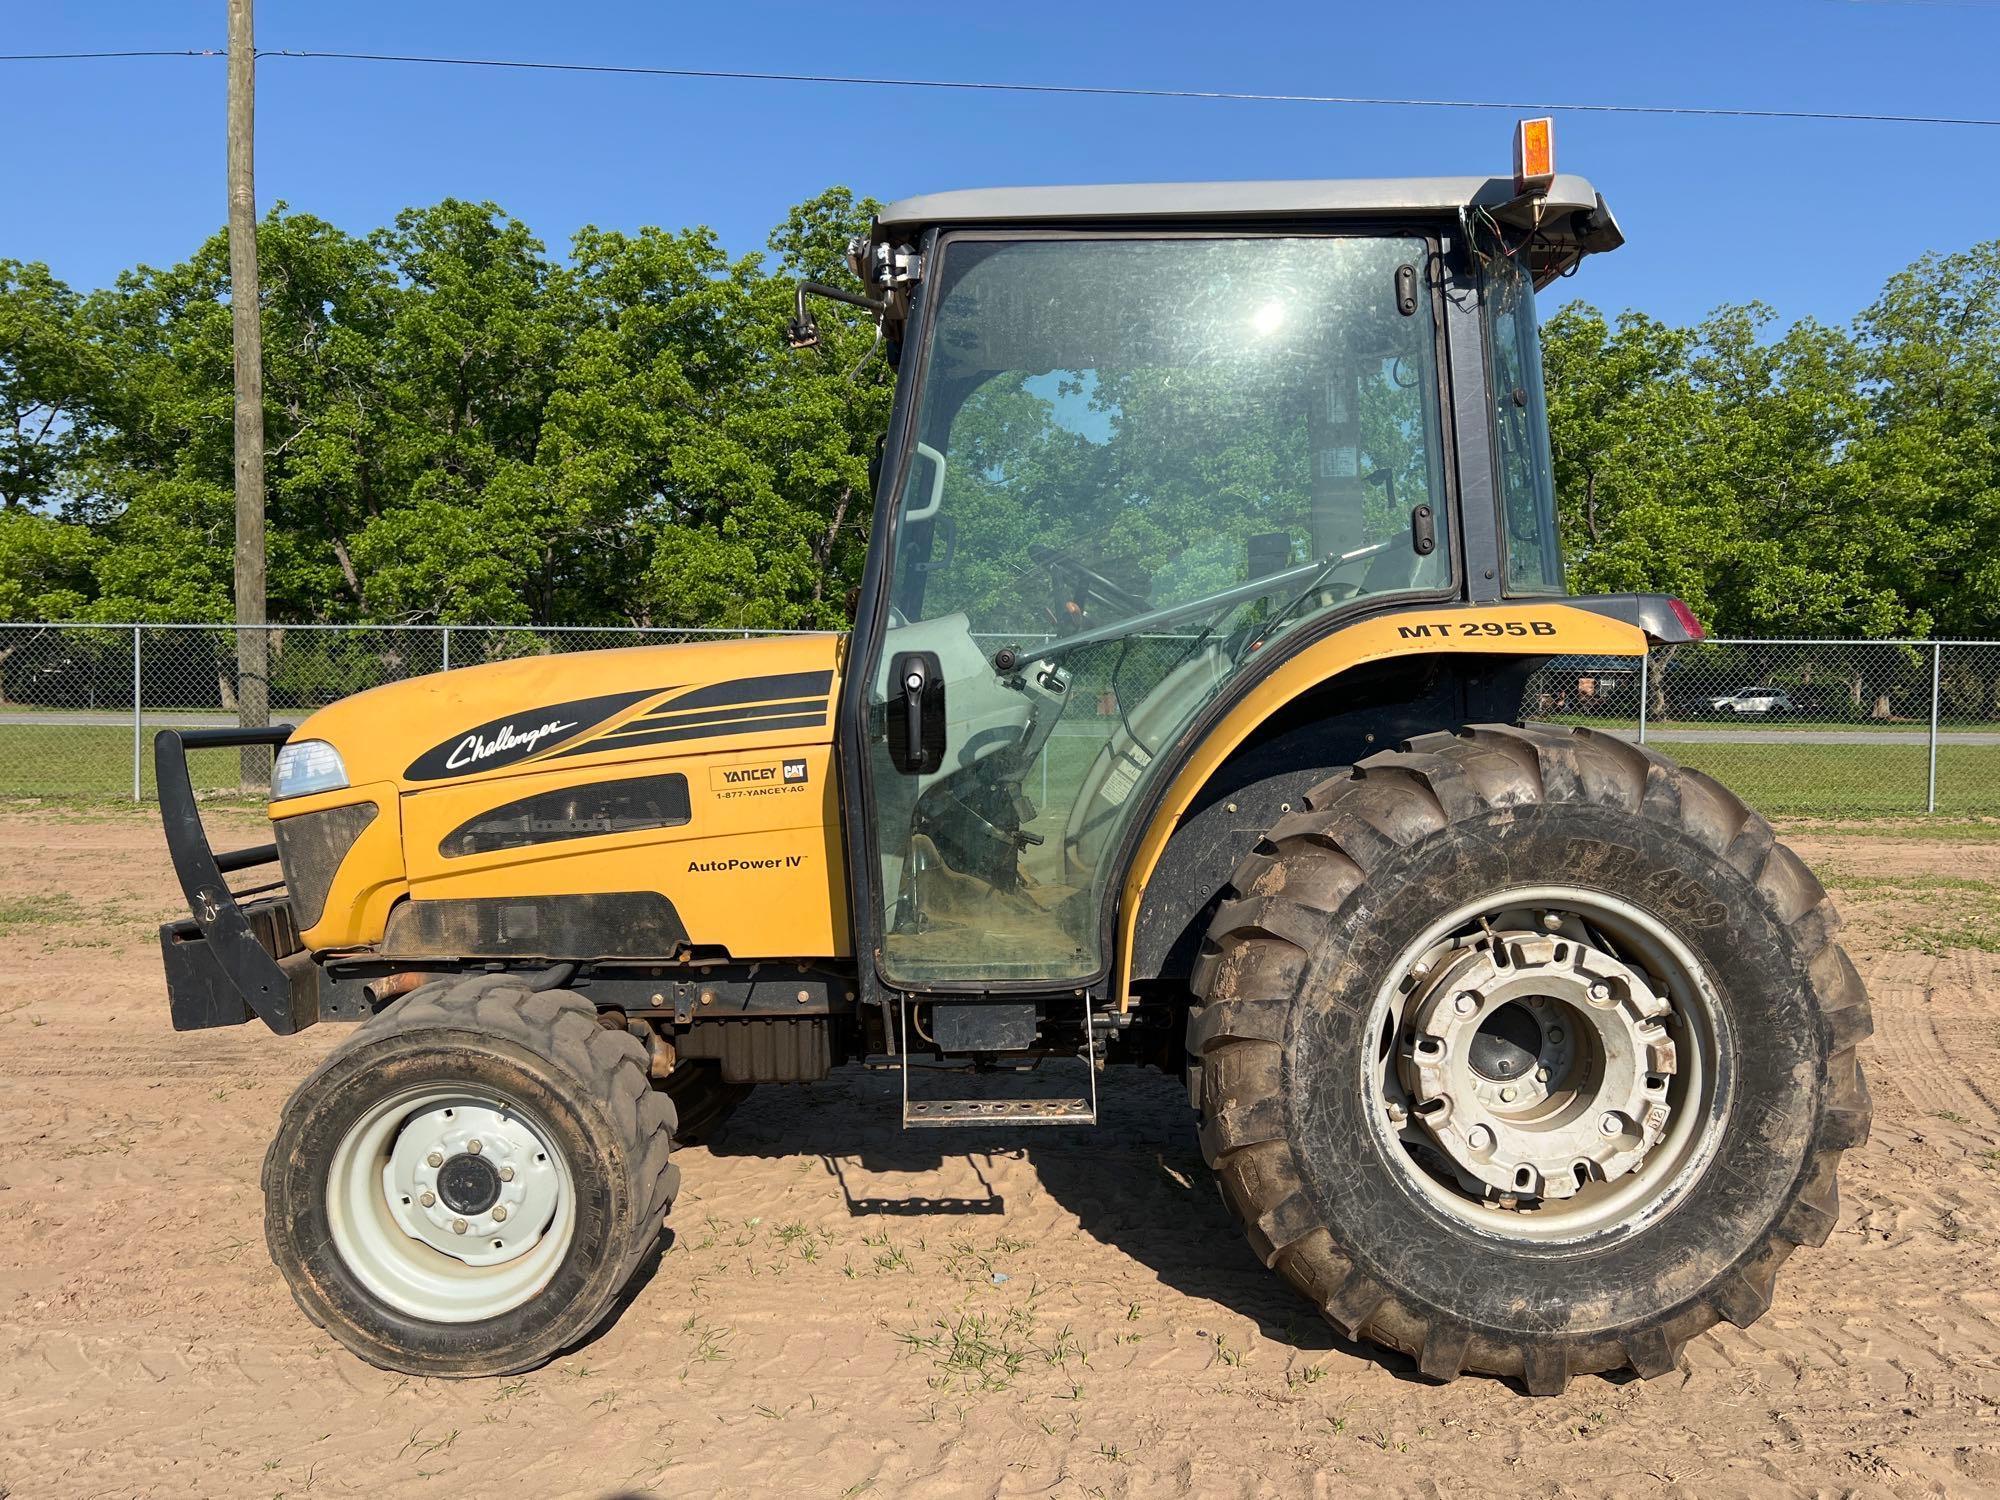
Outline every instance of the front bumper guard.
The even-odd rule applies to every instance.
[[[287,893],[242,900],[227,884],[225,875],[278,862],[275,843],[219,853],[211,849],[194,796],[185,756],[188,748],[280,747],[289,740],[293,726],[277,725],[266,728],[165,729],[155,737],[156,780],[168,850],[192,915],[159,927],[173,1028],[182,1031],[247,1023],[254,1015],[278,1034],[290,1035],[322,1019],[356,1019],[368,1012],[360,987],[331,980],[302,947]]]

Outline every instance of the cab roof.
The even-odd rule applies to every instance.
[[[1127,223],[1188,224],[1266,220],[1292,222],[1379,217],[1457,216],[1462,210],[1483,209],[1509,230],[1536,234],[1538,281],[1586,255],[1616,249],[1624,238],[1598,193],[1585,178],[1559,173],[1542,194],[1517,195],[1512,178],[1476,176],[999,187],[917,195],[890,204],[876,217],[875,239],[907,239],[929,228],[1114,226]]]

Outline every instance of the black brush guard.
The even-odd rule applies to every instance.
[[[293,726],[277,725],[266,728],[166,729],[155,737],[156,782],[167,843],[191,916],[161,925],[160,936],[174,1029],[182,1031],[245,1023],[255,1016],[279,1034],[292,1034],[321,1019],[366,1014],[358,988],[331,983],[301,946],[288,895],[280,894],[244,901],[229,889],[225,875],[278,862],[275,843],[216,854],[202,825],[187,766],[186,750],[285,745]]]

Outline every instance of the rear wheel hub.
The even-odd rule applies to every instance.
[[[1594,1181],[1612,1181],[1634,1170],[1664,1135],[1671,1117],[1667,1087],[1676,1070],[1676,1048],[1665,1027],[1670,1007],[1642,974],[1588,943],[1559,933],[1503,932],[1444,956],[1412,999],[1397,1061],[1416,1118],[1469,1188],[1494,1196],[1563,1200]]]

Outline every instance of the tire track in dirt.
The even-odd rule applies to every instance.
[[[814,1090],[759,1090],[714,1144],[682,1153],[687,1186],[660,1269],[598,1339],[524,1378],[460,1383],[404,1380],[357,1363],[304,1321],[265,1258],[255,1174],[280,1102],[341,1030],[279,1040],[252,1028],[174,1036],[141,913],[171,904],[173,881],[151,822],[0,818],[0,895],[35,895],[51,871],[84,912],[119,911],[112,932],[57,922],[0,932],[0,1384],[0,1486],[15,1500],[303,1494],[614,1496],[1221,1496],[1531,1494],[1957,1494],[2000,1490],[2000,1294],[1991,1283],[2000,1195],[2000,977],[1994,954],[1901,952],[1881,923],[1849,925],[1874,994],[1878,1035],[1865,1060],[1878,1102],[1875,1138],[1847,1157],[1841,1221],[1825,1249],[1793,1258],[1764,1321],[1695,1339],[1682,1370],[1656,1382],[1577,1380],[1563,1397],[1531,1402],[1490,1380],[1428,1386],[1399,1361],[1342,1342],[1250,1256],[1199,1162],[1176,1080],[1122,1069],[1106,1077],[1100,1130],[903,1133],[895,1125],[893,1076],[846,1068]],[[1938,849],[1884,855],[1984,871],[2000,848]],[[1825,857],[1873,869],[1871,841],[1850,838]]]

